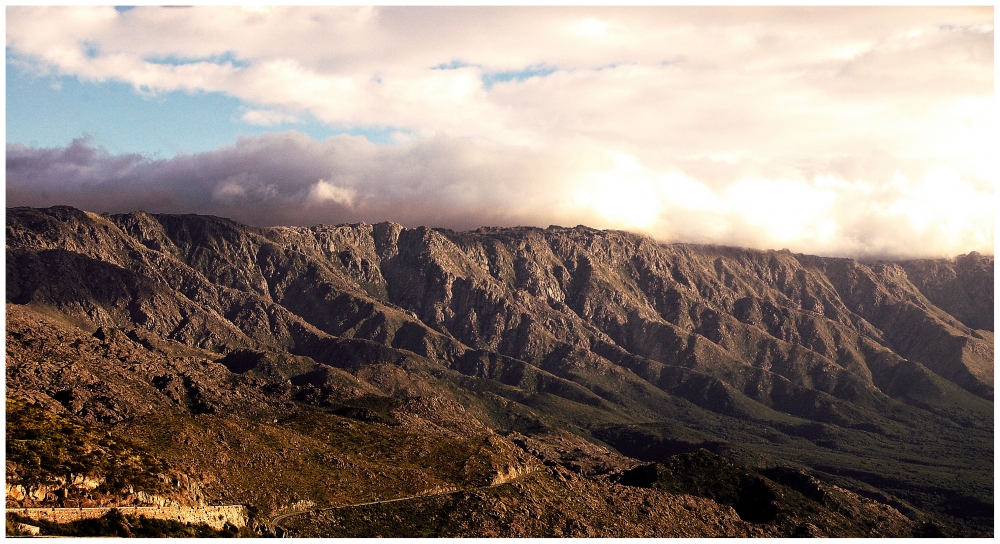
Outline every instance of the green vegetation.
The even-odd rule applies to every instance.
[[[758,523],[772,522],[779,512],[778,498],[781,492],[768,480],[748,468],[736,465],[721,457],[702,449],[694,452],[675,456],[656,464],[637,468],[626,473],[621,480],[623,484],[650,487],[667,492],[689,494],[709,498],[721,504],[732,506],[743,520]]]
[[[169,484],[158,476],[166,472],[167,466],[161,459],[147,449],[125,439],[112,437],[111,433],[72,421],[66,417],[16,399],[7,397],[6,402],[6,460],[8,464],[7,483],[26,487],[65,484],[71,475],[82,475],[104,481],[90,493],[117,494],[128,488],[149,493],[157,493],[169,490]]]
[[[806,421],[793,425],[739,420],[697,412],[678,413],[676,421],[666,424],[622,425],[594,430],[594,435],[622,452],[647,461],[659,461],[669,456],[702,447],[740,463],[761,469],[792,464],[808,471],[825,482],[838,485],[892,506],[916,520],[930,522],[957,534],[980,536],[990,534],[993,520],[993,465],[991,461],[970,463],[972,459],[990,460],[993,449],[993,431],[977,427],[965,428],[937,420],[913,407],[897,404],[890,413],[870,415],[870,421],[878,421],[878,432]]]
[[[943,527],[936,523],[907,520],[883,508],[865,509],[859,496],[823,482],[800,470],[784,466],[758,470],[737,464],[703,449],[670,457],[654,464],[638,467],[623,474],[620,484],[651,488],[672,493],[681,493],[709,498],[721,504],[731,505],[741,518],[754,523],[778,524],[792,520],[794,524],[804,521],[828,534],[836,534],[842,537],[860,537],[873,536],[872,530],[889,523],[919,536],[976,536],[976,532],[954,527]],[[810,536],[803,525],[798,525],[792,536]]]

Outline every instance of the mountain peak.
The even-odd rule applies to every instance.
[[[486,227],[464,232],[391,223],[258,228],[208,216],[134,213],[99,217],[66,207],[7,209],[8,391],[94,425],[136,429],[159,412],[176,419],[198,415],[224,428],[236,417],[311,440],[328,425],[365,429],[394,446],[376,455],[390,455],[403,435],[446,437],[471,467],[462,485],[481,486],[549,468],[543,487],[591,489],[595,494],[689,493],[681,489],[637,491],[614,480],[638,464],[706,448],[748,475],[747,485],[779,490],[791,484],[767,470],[788,466],[822,482],[822,489],[856,506],[874,498],[896,521],[883,534],[901,535],[931,521],[957,534],[991,529],[990,486],[993,413],[993,333],[983,300],[992,305],[992,257],[864,263],[849,259],[696,244],[661,245],[642,235],[584,227]],[[734,534],[793,535],[808,524],[821,534],[863,535],[862,529],[830,513],[831,503],[785,505],[797,524],[738,517],[726,522]],[[454,478],[430,474],[407,445],[399,463],[417,463],[425,478]],[[330,468],[361,461],[330,449]],[[341,499],[296,486],[320,505]],[[182,449],[169,449],[192,467],[206,468]],[[463,448],[486,436],[494,436],[479,454]],[[274,487],[265,508],[279,508],[281,494]],[[702,494],[705,504],[730,504],[719,496]],[[206,492],[237,493],[220,481]],[[58,357],[39,357],[49,344],[57,346]],[[956,500],[971,506],[963,513],[948,507]],[[240,435],[252,444],[264,438]]]

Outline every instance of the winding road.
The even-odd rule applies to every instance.
[[[537,467],[533,467],[527,471],[512,478],[473,488],[446,488],[434,493],[424,493],[405,497],[344,505],[290,512],[277,516],[271,520],[271,524],[276,528],[281,528],[279,524],[287,518],[314,512],[319,512],[371,505],[390,503],[450,494],[488,489],[516,481],[533,474],[540,469]]]

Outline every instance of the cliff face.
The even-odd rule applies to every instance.
[[[971,328],[994,331],[994,300],[993,296],[994,256],[985,256],[973,252],[950,260],[924,260],[904,261],[899,263],[904,269],[910,281],[937,306],[949,313]]]
[[[951,261],[861,262],[771,251],[679,244],[663,246],[639,235],[585,228],[485,228],[467,233],[392,224],[256,228],[213,217],[130,214],[104,217],[69,208],[14,209],[7,218],[8,391],[99,424],[121,425],[166,411],[222,417],[285,413],[306,405],[364,414],[456,439],[516,432],[541,437],[562,429],[610,446],[626,456],[651,461],[703,447],[754,467],[794,466],[865,496],[891,504],[912,518],[974,531],[992,526],[993,258],[974,254]],[[28,321],[47,316],[100,361],[152,361],[125,372],[97,364],[71,372],[65,364],[35,358],[46,338],[30,343]],[[346,407],[345,402],[368,398],[411,399],[403,403]],[[412,399],[441,398],[440,407]],[[516,448],[496,459],[514,459]]]

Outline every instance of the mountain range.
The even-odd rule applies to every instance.
[[[867,261],[710,245],[664,244],[633,233],[587,228],[486,227],[466,232],[385,223],[256,228],[213,216],[133,213],[114,215],[56,207],[6,209],[7,505],[246,504],[253,533],[322,536],[981,536],[993,534],[993,257],[974,253],[950,259]]]

